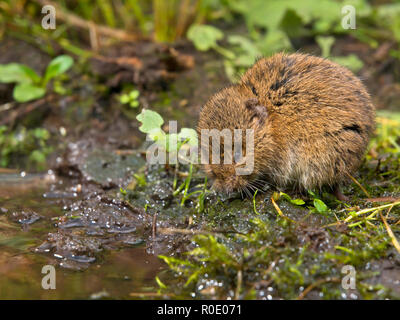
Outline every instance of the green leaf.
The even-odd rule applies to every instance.
[[[331,50],[331,48],[335,41],[335,38],[331,36],[325,37],[321,36],[317,36],[316,39],[316,41],[320,47],[322,52],[322,56],[326,58],[330,56]]]
[[[272,30],[269,32],[267,34],[263,39],[261,39],[259,44],[260,48],[264,55],[270,55],[276,52],[283,50],[289,49],[292,47],[290,41],[288,37],[284,32],[277,29],[276,30]]]
[[[145,186],[147,182],[146,183],[146,178],[144,174],[142,173],[138,174],[135,174],[133,175],[137,182],[139,186]]]
[[[34,70],[24,65],[16,63],[11,63],[6,65],[0,65],[0,82],[5,83],[11,83],[15,82],[20,83],[38,83],[40,80],[40,78]]]
[[[282,19],[280,23],[280,29],[284,31],[290,38],[298,38],[306,35],[310,32],[303,27],[304,24],[301,18],[294,10],[290,9],[288,9]]]
[[[250,27],[259,26],[267,28],[269,32],[278,29],[288,10],[292,10],[300,18],[304,25],[313,23],[324,22],[318,25],[318,31],[327,31],[330,26],[341,19],[340,9],[341,11],[342,4],[338,2],[330,0],[304,0],[300,1],[296,0],[254,0],[250,1],[246,0],[237,0],[233,2],[235,9],[243,14],[247,23]]]
[[[232,44],[233,45],[237,45],[246,52],[254,56],[256,56],[260,53],[258,49],[255,45],[253,41],[250,40],[250,39],[240,35],[232,35],[227,38],[228,43]]]
[[[134,100],[138,98],[140,93],[139,92],[138,90],[134,90],[130,92],[129,95],[130,99]]]
[[[261,52],[257,47],[254,42],[245,37],[238,35],[233,35],[228,37],[228,43],[238,46],[241,50],[243,52],[239,54],[237,59],[235,60],[235,64],[239,66],[243,66],[246,67],[252,65],[256,59],[258,57],[263,56]]]
[[[159,144],[160,145],[165,146],[167,134],[160,128],[154,128],[148,132],[149,137],[154,141],[158,142]]]
[[[32,84],[28,83],[23,83],[15,86],[13,93],[13,95],[14,99],[18,102],[25,102],[33,100],[40,98],[44,96],[46,92],[44,88],[36,86]]]
[[[217,45],[217,41],[222,39],[224,35],[222,31],[212,26],[208,25],[192,25],[188,31],[187,36],[194,44],[196,48],[201,51],[206,51],[216,46]]]
[[[300,199],[292,199],[290,202],[296,205],[300,206],[305,204],[304,200]]]
[[[198,138],[197,133],[194,129],[188,128],[182,128],[179,134],[178,135],[178,139],[184,140],[188,140],[187,143],[188,144],[192,146],[197,146],[198,144]]]
[[[139,101],[135,100],[130,102],[130,107],[133,108],[137,108],[139,105]]]
[[[61,55],[52,60],[47,67],[44,78],[44,84],[45,84],[51,79],[65,72],[72,66],[74,61],[73,58],[67,55]]]
[[[293,199],[287,194],[282,192],[281,191],[279,195],[290,202],[290,203],[300,206],[305,204],[305,202],[301,199]]]
[[[123,104],[125,104],[129,103],[130,99],[128,95],[126,94],[122,94],[124,95],[120,96],[120,102]]]
[[[35,137],[36,138],[41,140],[45,140],[49,139],[50,135],[50,132],[49,134],[48,130],[41,128],[36,128],[35,130],[34,128],[33,134]]]
[[[31,161],[36,162],[34,163],[42,164],[46,162],[46,157],[44,153],[38,150],[34,150],[29,157]]]
[[[314,198],[318,196],[312,191],[310,190],[307,190],[310,196],[311,196]]]
[[[332,57],[331,60],[343,66],[348,68],[354,72],[356,72],[360,70],[363,66],[364,65],[363,61],[359,59],[357,55],[353,54],[347,55],[349,56]]]
[[[317,210],[319,213],[323,213],[327,211],[328,209],[328,207],[326,205],[322,200],[318,199],[314,199],[314,206]]]
[[[137,120],[143,124],[139,127],[140,131],[144,133],[150,133],[152,130],[156,129],[160,129],[162,125],[164,122],[163,118],[156,112],[151,110],[145,109],[143,109],[141,113],[136,117]]]

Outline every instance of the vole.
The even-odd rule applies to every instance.
[[[236,169],[243,166],[244,159],[235,157],[231,164],[204,164],[204,171],[215,180],[213,186],[216,190],[230,192],[237,190],[247,192],[266,184],[272,185],[279,189],[294,188],[301,191],[327,187],[341,200],[348,199],[340,191],[340,187],[359,166],[362,160],[375,125],[375,110],[368,93],[361,81],[349,70],[326,59],[306,54],[288,54],[280,53],[271,57],[258,60],[241,78],[238,84],[227,87],[213,95],[203,107],[200,113],[197,130],[201,137],[202,129],[215,129],[219,130],[250,129],[254,130],[254,151],[242,154],[244,158],[254,157],[254,170],[248,175],[237,175]],[[210,146],[208,139],[200,144],[202,150]],[[221,138],[221,151],[225,143]]]

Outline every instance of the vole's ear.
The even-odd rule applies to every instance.
[[[267,108],[259,103],[258,99],[252,98],[247,100],[246,99],[245,105],[248,110],[252,112],[257,119],[259,124],[263,124],[266,119],[268,115]]]

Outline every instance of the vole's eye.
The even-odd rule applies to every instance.
[[[252,91],[255,96],[258,96],[257,92],[254,86],[252,84],[251,89]]]

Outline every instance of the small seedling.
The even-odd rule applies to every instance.
[[[193,43],[198,50],[203,51],[207,51],[213,49],[222,55],[226,58],[230,59],[234,59],[235,55],[231,51],[220,46],[216,41],[224,39],[224,33],[219,29],[213,26],[209,25],[192,25],[188,31],[187,36]]]
[[[140,105],[139,104],[138,98],[140,94],[138,90],[132,90],[130,93],[121,95],[120,98],[121,105],[122,104],[130,104],[128,105],[132,108],[136,108]]]
[[[197,146],[198,141],[197,138],[197,134],[194,129],[186,128],[182,128],[178,134],[168,134],[163,131],[161,127],[164,122],[163,118],[157,112],[143,108],[142,112],[135,118],[142,124],[139,128],[141,132],[148,134],[151,139],[168,152],[178,152],[183,145],[193,146]]]
[[[146,183],[146,178],[144,174],[142,173],[138,174],[134,174],[134,178],[136,179],[138,185],[142,187],[146,185],[147,181]]]
[[[127,190],[126,190],[121,187],[120,188],[120,193],[124,196],[128,195],[127,194]]]
[[[39,76],[34,70],[25,65],[16,63],[12,63],[4,65],[0,65],[0,83],[16,83],[13,93],[14,99],[18,102],[26,102],[38,99],[42,97],[46,94],[47,86],[50,80],[58,77],[66,72],[73,64],[73,59],[67,55],[61,55],[52,60],[47,67],[43,77]]]
[[[308,191],[308,192],[313,199],[313,204],[315,208],[318,213],[326,213],[329,209],[327,205],[320,199],[318,197],[315,193],[309,190]]]

